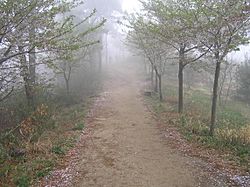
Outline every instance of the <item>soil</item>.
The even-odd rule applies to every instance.
[[[162,138],[156,121],[149,110],[145,106],[141,90],[144,84],[140,76],[132,62],[127,64],[110,64],[107,69],[103,96],[100,104],[95,106],[95,111],[88,121],[87,127],[84,131],[76,147],[68,156],[69,161],[66,169],[55,171],[46,181],[44,186],[100,187],[191,187],[200,186],[204,187],[217,186],[226,186],[222,179],[215,179],[202,169],[202,161],[197,158],[190,157],[183,154],[176,149],[171,148],[166,141],[166,139]]]

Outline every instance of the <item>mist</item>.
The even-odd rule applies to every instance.
[[[249,41],[250,3],[244,0],[233,1],[229,0],[216,1],[198,0],[89,0],[63,1],[51,0],[19,1],[8,0],[0,2],[0,182],[0,186],[118,186],[163,186],[240,186],[245,187],[250,185],[250,74]]]

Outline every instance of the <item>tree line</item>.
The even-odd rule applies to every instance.
[[[213,0],[209,1],[205,0],[150,0],[146,1],[142,0],[142,10],[138,13],[125,17],[124,24],[129,28],[128,41],[131,46],[139,50],[142,55],[145,56],[150,64],[152,72],[152,79],[155,72],[156,78],[156,85],[159,85],[160,100],[163,99],[161,87],[162,87],[162,76],[166,69],[166,64],[174,63],[178,64],[178,112],[181,114],[184,110],[184,71],[189,67],[193,65],[202,66],[209,62],[213,67],[213,82],[212,99],[210,123],[210,133],[211,137],[214,133],[216,122],[216,115],[218,99],[222,66],[226,63],[226,58],[231,52],[239,50],[239,46],[249,43],[249,37],[250,5],[248,1],[242,0],[235,1],[229,0]]]
[[[72,12],[83,3],[78,1],[35,0],[33,1],[22,0],[18,1],[12,0],[7,0],[0,3],[0,12],[1,14],[0,25],[0,101],[2,102],[10,97],[18,89],[24,89],[28,105],[32,108],[36,108],[36,87],[38,84],[39,72],[38,68],[41,67],[49,69],[57,74],[63,74],[68,94],[69,92],[69,82],[73,70],[85,57],[91,53],[91,47],[101,42],[100,37],[101,28],[104,24],[106,20],[96,16],[96,10],[87,11],[82,10],[80,15],[74,15]]]

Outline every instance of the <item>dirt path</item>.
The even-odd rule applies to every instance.
[[[133,66],[129,65],[114,65],[112,69],[108,71],[108,76],[107,83],[105,87],[106,93],[106,101],[104,105],[98,109],[98,118],[94,119],[93,124],[94,128],[91,140],[87,141],[80,152],[80,160],[75,169],[80,173],[73,181],[72,186],[87,187],[146,187],[179,187],[210,186],[217,186],[209,181],[199,168],[193,168],[193,159],[185,157],[168,147],[160,137],[156,124],[144,105],[140,95],[140,82],[136,74]]]

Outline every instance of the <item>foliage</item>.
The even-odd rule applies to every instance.
[[[34,183],[40,178],[48,175],[57,163],[59,156],[67,153],[68,149],[74,146],[79,135],[84,126],[83,122],[85,115],[85,108],[88,107],[88,97],[92,94],[97,92],[101,84],[100,79],[101,73],[96,71],[93,65],[87,59],[94,52],[89,48],[95,45],[99,45],[99,35],[106,19],[97,17],[95,9],[91,10],[83,8],[79,14],[75,14],[76,9],[82,6],[82,2],[77,0],[75,1],[40,0],[32,1],[22,0],[20,1],[8,0],[0,2],[0,10],[2,17],[0,21],[0,135],[0,186],[29,186]],[[70,83],[67,92],[61,91],[60,80],[54,73],[67,74],[66,80]],[[101,46],[97,48],[101,53]],[[75,83],[76,78],[79,83]]]
[[[70,149],[75,145],[80,134],[80,132],[84,127],[83,121],[85,117],[86,111],[92,101],[87,99],[88,97],[86,94],[84,102],[78,100],[78,104],[65,105],[64,103],[58,103],[59,100],[53,97],[52,100],[41,99],[41,101],[47,101],[46,104],[40,104],[35,111],[31,111],[29,114],[25,113],[22,120],[20,120],[19,126],[5,131],[0,133],[0,186],[9,185],[29,186],[41,178],[48,175],[52,169],[56,166],[61,156],[65,155],[69,149]],[[22,156],[12,157],[9,150],[13,149],[17,149],[25,150],[25,154]]]
[[[96,10],[91,11],[88,15],[85,14],[83,18],[77,17],[72,14],[72,10],[81,4],[79,0],[67,2],[65,1],[60,2],[55,0],[37,1],[33,1],[21,0],[17,5],[15,1],[10,0],[1,2],[0,11],[4,16],[0,23],[0,31],[1,35],[0,40],[0,52],[1,86],[0,101],[4,100],[10,96],[16,89],[24,88],[27,101],[30,108],[35,109],[36,107],[36,85],[39,84],[38,78],[40,78],[38,74],[37,69],[42,65],[47,68],[56,67],[56,61],[64,59],[65,67],[69,65],[71,70],[74,61],[77,61],[71,57],[79,55],[80,51],[79,50],[90,46],[98,42],[86,37],[96,32],[96,30],[104,25],[106,19],[100,19],[91,25],[87,23],[96,15]],[[68,71],[68,68],[62,70]]]
[[[249,28],[249,4],[244,0],[234,1],[228,0],[218,1],[196,0],[187,1],[181,0],[171,0],[167,1],[159,0],[151,0],[147,1],[141,1],[144,10],[128,19],[129,22],[128,27],[130,31],[128,35],[128,41],[133,44],[132,46],[140,49],[152,64],[152,58],[161,56],[155,52],[153,57],[147,50],[160,52],[160,54],[170,52],[169,48],[172,49],[175,56],[171,61],[173,63],[177,58],[178,66],[178,109],[179,113],[183,113],[184,103],[184,70],[187,65],[197,63],[201,66],[208,60],[211,60],[214,64],[213,96],[211,108],[210,127],[210,136],[214,134],[216,124],[217,108],[217,103],[219,91],[219,83],[221,71],[221,66],[224,62],[226,57],[230,52],[239,50],[239,46],[243,44],[247,44],[249,40],[248,34]],[[162,58],[159,64],[164,63]]]

